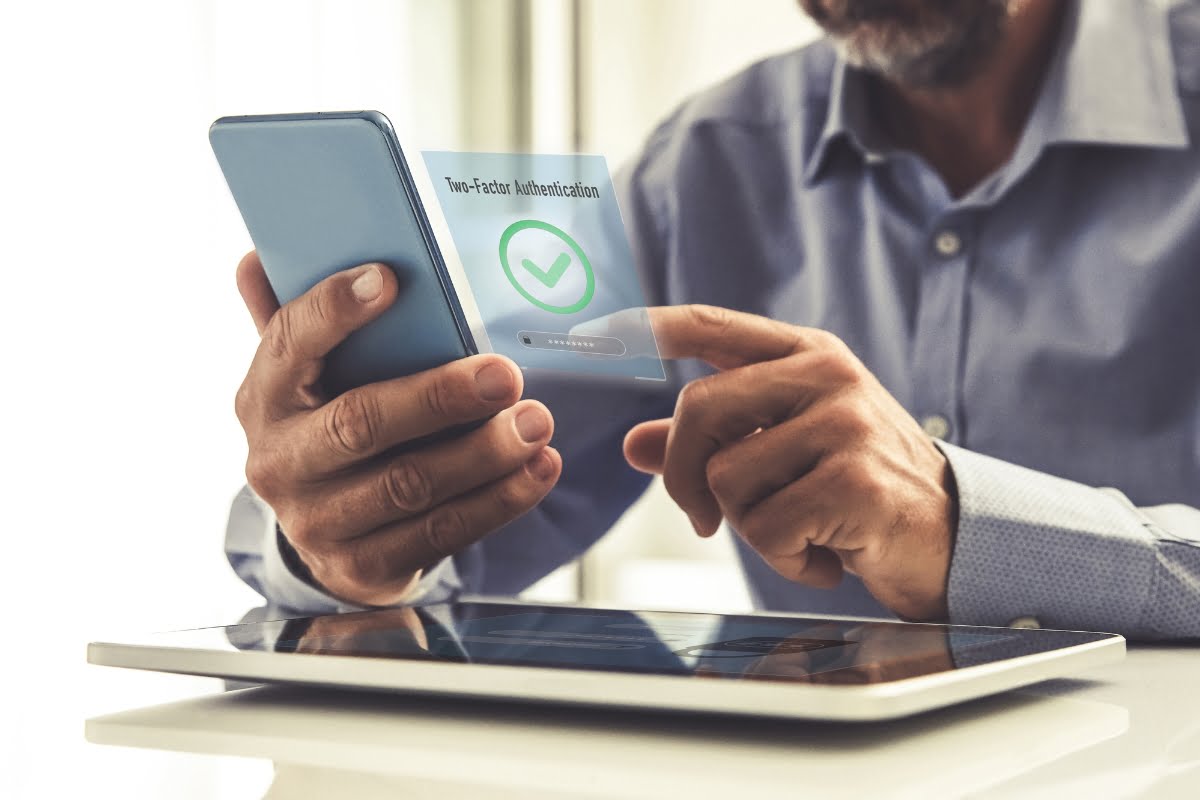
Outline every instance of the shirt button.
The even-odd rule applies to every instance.
[[[934,243],[935,248],[938,254],[944,257],[949,258],[958,255],[962,248],[962,241],[960,237],[952,231],[947,230],[939,233],[936,237]]]
[[[1011,621],[1007,626],[1011,628],[1024,629],[1038,629],[1042,627],[1040,622],[1035,616],[1022,616]]]
[[[950,424],[947,418],[941,415],[927,415],[921,422],[922,428],[926,434],[932,438],[939,439],[944,439],[950,430]]]

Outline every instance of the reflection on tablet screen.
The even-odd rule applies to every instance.
[[[736,616],[666,612],[600,611],[550,607],[518,608],[501,604],[463,603],[425,608],[365,612],[261,624],[281,626],[270,650],[295,652],[659,674],[849,684],[888,681],[949,670],[961,665],[1013,657],[1030,644],[1014,631],[963,632],[949,626],[776,617]],[[252,641],[271,642],[271,637],[240,630],[251,626],[232,626],[226,630],[235,645],[258,648]]]

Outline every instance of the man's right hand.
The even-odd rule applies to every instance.
[[[471,356],[418,374],[356,388],[330,400],[321,393],[319,382],[325,356],[352,332],[380,315],[396,298],[399,284],[390,269],[379,264],[361,266],[333,275],[280,309],[254,251],[238,264],[237,283],[262,340],[236,399],[236,411],[248,439],[247,477],[250,487],[274,509],[280,528],[322,589],[346,601],[369,606],[398,603],[419,578],[422,569],[450,556],[530,510],[552,489],[561,472],[561,457],[549,444],[554,420],[542,403],[520,399],[524,383],[516,364],[497,354]],[[453,427],[484,420],[482,425],[458,436],[398,451],[405,444]]]

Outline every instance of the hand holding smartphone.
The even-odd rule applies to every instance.
[[[257,249],[239,265],[239,286],[264,337],[237,398],[237,409],[250,446],[246,475],[252,487],[274,510],[300,576],[344,601],[380,606],[402,601],[424,568],[458,551],[534,507],[555,484],[562,464],[548,444],[554,425],[548,410],[536,401],[521,401],[522,381],[518,367],[499,355],[477,355],[396,139],[384,116],[373,112],[222,118],[211,129],[212,146]]]

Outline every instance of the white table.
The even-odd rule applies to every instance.
[[[292,688],[252,688],[96,717],[85,723],[92,758],[121,768],[103,770],[107,780],[130,775],[110,796],[153,797],[538,798],[613,797],[700,798],[819,797],[936,798],[949,797],[1094,798],[1113,797],[1200,798],[1200,648],[1132,646],[1123,663],[900,722],[862,725],[786,723],[434,700]]]

